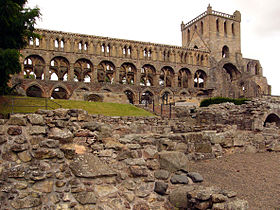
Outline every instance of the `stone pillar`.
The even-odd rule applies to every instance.
[[[47,63],[44,67],[44,80],[49,81],[50,79],[50,71],[49,73],[50,69],[50,65],[48,64]]]
[[[74,63],[70,63],[70,67],[68,71],[68,76],[67,81],[74,81]]]
[[[92,75],[91,82],[97,83],[98,81],[98,77],[97,79],[98,72],[97,67],[95,64],[93,67],[93,71],[91,75]]]
[[[120,68],[121,67],[116,67],[115,75],[114,82],[116,84],[120,83],[119,82]]]
[[[160,73],[156,73],[155,77],[153,78],[155,78],[154,85],[155,87],[159,87],[159,81]]]
[[[135,81],[134,85],[139,86],[140,86],[141,74],[141,68],[139,69],[137,69],[135,76]]]
[[[173,82],[172,88],[173,87],[178,87],[178,75],[176,72],[174,75]]]

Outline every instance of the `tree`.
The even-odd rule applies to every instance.
[[[35,38],[39,38],[39,35],[34,33],[34,26],[36,22],[36,19],[40,17],[40,10],[37,8],[32,9],[30,8],[25,8],[25,4],[26,4],[28,0],[0,0],[0,95],[7,93],[9,90],[8,83],[10,79],[12,74],[18,73],[21,71],[20,56],[20,49],[23,49],[28,43],[29,37]]]

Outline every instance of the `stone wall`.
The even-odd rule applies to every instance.
[[[0,149],[1,153],[0,180],[0,196],[1,208],[8,209],[21,209],[25,208],[40,209],[134,209],[172,209],[177,208],[200,209],[248,209],[248,202],[236,198],[236,193],[212,187],[205,188],[200,185],[204,178],[199,174],[188,170],[189,161],[217,157],[230,152],[253,152],[266,150],[261,145],[264,141],[264,131],[256,134],[252,131],[240,130],[235,125],[224,125],[192,126],[194,122],[187,119],[166,120],[153,117],[145,118],[92,116],[82,110],[73,110],[59,109],[52,111],[40,110],[36,114],[18,115],[12,115],[9,120],[0,119]]]

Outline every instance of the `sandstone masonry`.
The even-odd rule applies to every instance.
[[[247,59],[242,57],[240,45],[241,41],[240,33],[241,15],[238,10],[232,15],[214,11],[209,4],[208,10],[186,24],[181,23],[182,39],[182,47],[144,42],[70,33],[40,29],[35,30],[41,35],[41,39],[29,39],[29,44],[22,52],[23,56],[22,63],[22,73],[19,78],[14,78],[13,85],[17,84],[22,93],[31,96],[47,97],[82,100],[105,101],[109,98],[115,102],[139,104],[154,101],[158,104],[165,100],[170,102],[185,101],[193,97],[202,98],[216,96],[223,96],[236,98],[241,97],[251,98],[271,94],[271,89],[263,75],[262,67],[258,60]]]
[[[199,209],[248,209],[248,202],[237,198],[236,193],[213,187],[202,187],[203,175],[189,170],[189,161],[219,157],[233,153],[250,153],[272,151],[280,151],[279,133],[278,100],[274,98],[267,98],[266,100],[256,99],[241,106],[237,106],[227,103],[204,108],[176,110],[180,118],[169,120],[152,117],[109,117],[90,115],[82,110],[69,110],[65,109],[49,110],[39,110],[36,114],[12,115],[9,120],[0,119],[0,196],[1,208],[6,209],[71,209],[172,209],[176,208]]]

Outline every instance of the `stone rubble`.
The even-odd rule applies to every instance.
[[[254,120],[256,115],[264,115],[270,111],[262,108],[268,106],[254,101],[243,106],[238,107],[231,104],[214,105],[210,108],[199,109],[187,116],[170,120],[151,117],[108,117],[93,115],[88,115],[84,110],[70,110],[66,109],[50,110],[39,110],[36,114],[14,115],[8,120],[1,120],[0,131],[0,203],[1,209],[22,209],[26,208],[39,209],[75,209],[79,210],[88,209],[177,209],[248,209],[248,202],[237,198],[236,193],[213,187],[202,187],[200,183],[203,182],[203,174],[199,174],[188,169],[189,161],[216,158],[233,153],[280,151],[279,136],[279,129],[272,123],[265,127],[263,119],[260,126]],[[228,115],[226,111],[230,112],[230,118],[224,116]],[[246,113],[243,118],[239,113]],[[255,109],[252,104],[256,105]]]

